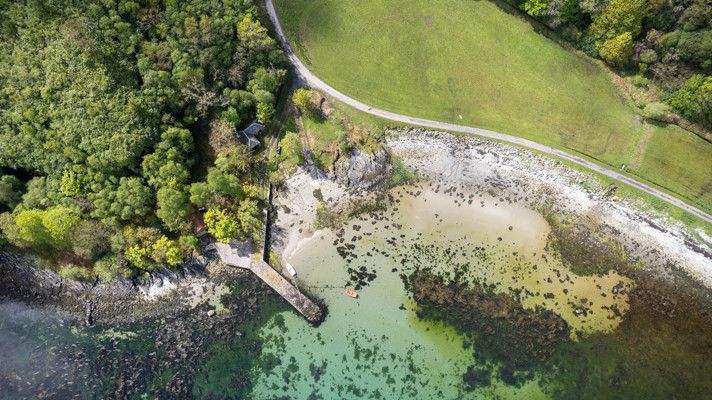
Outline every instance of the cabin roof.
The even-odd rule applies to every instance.
[[[255,120],[248,126],[241,131],[242,132],[249,136],[255,136],[259,134],[265,129],[265,125],[262,124]]]
[[[190,214],[189,215],[190,218],[194,228],[194,233],[196,234],[207,228],[207,224],[204,221],[203,215],[197,209],[196,211]]]

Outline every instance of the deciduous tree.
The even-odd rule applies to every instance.
[[[622,67],[627,62],[634,52],[634,47],[630,32],[626,32],[612,39],[605,40],[601,46],[599,46],[599,52],[602,58],[610,65],[617,67]]]
[[[693,76],[682,85],[670,98],[670,104],[675,110],[691,120],[696,121],[700,121],[708,124],[712,122],[712,77],[708,76],[698,75]]]
[[[158,241],[152,245],[151,258],[158,263],[163,264],[167,264],[173,266],[181,262],[183,258],[180,249],[175,241],[169,240],[166,236],[162,236]]]
[[[301,88],[294,91],[292,98],[293,101],[296,106],[299,107],[302,112],[305,112],[310,109],[311,105],[312,96],[313,92],[310,90]]]
[[[73,250],[75,254],[86,259],[93,260],[97,260],[110,251],[111,247],[109,241],[113,231],[103,223],[97,220],[85,220],[78,224],[74,229],[72,233],[73,243]]]
[[[607,41],[619,37],[626,32],[631,34],[631,37],[637,37],[641,29],[641,24],[644,18],[649,15],[651,8],[650,4],[648,0],[612,0],[607,6],[602,14],[595,18],[590,27],[590,34],[597,44],[603,45]]]
[[[211,232],[220,242],[229,243],[231,239],[238,235],[240,231],[240,223],[236,215],[230,213],[225,209],[221,207],[216,207],[208,210],[205,214],[205,222]]]
[[[54,207],[47,210],[22,210],[15,218],[15,223],[19,229],[19,235],[21,240],[34,247],[40,248],[47,247],[60,250],[70,247],[72,243],[71,233],[73,228],[80,222],[80,218],[72,213],[69,209],[62,207]]]
[[[166,227],[173,232],[184,232],[190,230],[190,223],[187,218],[187,216],[191,209],[188,197],[184,192],[168,187],[164,187],[158,191],[157,199],[160,204],[160,208],[156,212],[157,216],[161,219]]]
[[[206,183],[202,182],[196,182],[191,185],[190,192],[190,202],[194,204],[199,207],[204,207],[209,199],[212,195],[212,192]]]
[[[272,104],[264,102],[260,102],[257,106],[257,119],[265,125],[269,125],[275,112],[275,110]]]
[[[260,219],[260,210],[255,200],[248,198],[241,202],[238,209],[238,218],[240,222],[242,232],[253,237],[258,237],[261,231],[262,223]]]
[[[19,179],[12,175],[3,175],[0,179],[0,204],[7,206],[11,210],[15,208],[15,206],[21,202],[21,191],[22,185]]]
[[[229,146],[225,151],[221,152],[215,162],[216,167],[225,174],[242,175],[248,171],[252,162],[252,154],[248,147],[243,145]]]

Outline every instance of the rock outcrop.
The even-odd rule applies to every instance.
[[[144,315],[157,314],[162,310],[181,308],[180,302],[173,301],[176,296],[163,296],[160,301],[150,299],[149,293],[163,290],[167,294],[173,291],[179,281],[187,277],[203,277],[209,260],[202,257],[192,257],[180,265],[180,273],[163,268],[154,270],[144,278],[129,279],[118,277],[107,283],[103,283],[97,278],[91,281],[81,282],[63,278],[54,271],[36,266],[32,256],[11,250],[0,248],[0,296],[4,296],[33,305],[51,306],[71,314],[78,320],[83,320],[88,326],[95,322],[117,322],[121,319],[134,319],[133,315],[137,309],[142,309]]]
[[[390,157],[388,153],[385,149],[376,151],[370,155],[356,148],[352,148],[346,156],[342,157],[335,162],[334,169],[336,181],[340,184],[353,188],[366,188],[381,182],[388,174],[390,167]]]

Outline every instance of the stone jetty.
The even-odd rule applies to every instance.
[[[320,307],[305,295],[295,286],[278,273],[269,265],[264,261],[253,261],[251,247],[249,243],[241,243],[234,240],[228,244],[216,242],[214,245],[217,252],[222,261],[228,265],[248,269],[254,273],[278,293],[309,321],[314,322],[318,322],[322,317],[322,311]]]

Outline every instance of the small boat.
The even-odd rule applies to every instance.
[[[296,278],[297,274],[295,270],[291,265],[292,264],[287,264],[287,269],[291,276]]]
[[[349,296],[353,298],[357,298],[358,296],[359,295],[355,292],[351,290],[345,290],[345,293]]]

